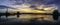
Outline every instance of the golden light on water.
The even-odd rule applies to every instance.
[[[26,14],[22,14],[22,16],[21,14],[19,18],[22,19],[28,19],[37,18],[37,20],[46,20],[53,21],[53,19],[51,15],[38,15]]]

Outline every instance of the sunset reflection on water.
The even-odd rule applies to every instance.
[[[27,14],[20,14],[22,15],[18,15],[20,16],[19,19],[27,19],[28,20],[33,18],[37,18],[39,20],[46,20],[53,21],[53,16],[51,15],[39,15]],[[15,16],[8,16],[8,18],[17,18],[17,15],[13,15]],[[7,18],[5,16],[1,16],[1,18]]]

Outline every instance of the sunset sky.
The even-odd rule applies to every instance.
[[[16,5],[21,5],[21,4],[25,3],[29,2],[27,3],[33,4],[31,3],[36,4],[54,4],[58,6],[60,4],[60,0],[30,0],[26,2],[26,0],[21,0],[17,1],[20,3],[16,3],[15,1],[11,0],[0,0],[0,5],[3,5],[12,6],[16,7]],[[18,7],[19,7],[20,6],[18,6]]]
[[[0,5],[5,5],[11,7],[16,7],[17,8],[21,6],[21,4],[27,3],[30,4],[38,4],[36,5],[44,4],[48,5],[53,4],[57,6],[59,11],[60,9],[60,0],[27,0],[29,1],[24,0],[20,0],[16,2],[17,1],[11,0],[0,0]],[[17,4],[17,2],[18,2],[18,3]]]

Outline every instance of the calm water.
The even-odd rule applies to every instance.
[[[53,20],[52,16],[53,17],[52,15],[38,15],[26,14],[22,14],[22,16],[21,14],[19,18],[17,18],[17,15],[12,16],[8,16],[8,19],[10,20],[5,20],[7,19],[6,16],[1,16],[2,20],[3,18],[2,23],[4,21],[8,23],[17,22],[21,22],[19,21],[24,22],[29,22],[30,20],[28,19],[37,18],[39,19],[37,20],[46,20],[54,22],[60,22],[60,16],[58,20],[58,21]],[[42,19],[42,17],[43,17],[43,18]]]
[[[21,15],[20,15],[19,19],[27,19],[38,18],[38,20],[53,20],[52,16],[53,17],[52,15],[37,15],[27,14],[23,14]],[[8,18],[17,18],[17,15],[13,15],[15,16],[8,16]],[[6,16],[1,16],[1,18],[6,18]]]

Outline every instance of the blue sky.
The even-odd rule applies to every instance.
[[[11,5],[9,1],[7,0],[0,0],[0,5]]]

